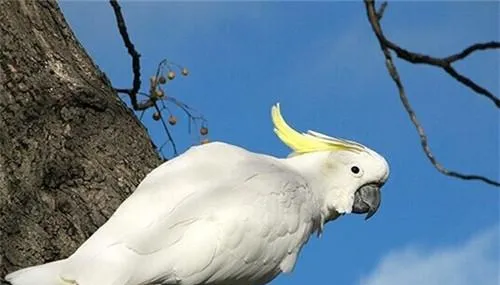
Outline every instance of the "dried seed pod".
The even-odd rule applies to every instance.
[[[181,74],[184,76],[188,76],[189,72],[187,68],[185,67],[183,68],[182,69]]]
[[[155,97],[160,98],[164,97],[164,91],[160,89],[156,89],[154,95],[155,93]]]
[[[174,79],[176,75],[174,71],[169,71],[167,75],[167,76],[169,80],[173,80]]]
[[[164,76],[160,76],[158,80],[159,83],[161,84],[165,84],[167,80],[166,79]]]
[[[201,127],[200,130],[200,134],[204,136],[208,134],[208,128],[206,127]]]
[[[175,116],[171,115],[170,115],[168,119],[168,123],[171,125],[175,125],[177,122],[177,120]]]
[[[156,121],[160,120],[161,116],[162,115],[158,112],[155,112],[153,115],[153,119]]]

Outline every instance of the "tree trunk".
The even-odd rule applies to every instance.
[[[143,177],[161,161],[143,126],[116,95],[104,74],[100,72],[75,38],[56,3],[52,1],[17,1],[0,1],[0,276],[19,268],[67,257],[104,222],[133,190]]]

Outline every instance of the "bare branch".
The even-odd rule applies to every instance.
[[[115,88],[115,91],[121,93],[128,94],[130,98],[133,109],[137,111],[140,110],[145,110],[149,108],[154,106],[154,101],[150,100],[143,102],[137,102],[137,94],[139,91],[141,86],[140,61],[140,55],[136,50],[134,45],[130,39],[127,29],[124,18],[121,12],[121,8],[117,1],[118,0],[110,0],[110,5],[112,6],[116,19],[118,28],[121,36],[123,40],[125,46],[132,59],[133,85],[131,89],[123,89]]]
[[[456,54],[443,58],[443,60],[447,62],[452,63],[456,61],[461,60],[465,58],[474,52],[484,50],[492,49],[496,49],[500,48],[500,42],[490,41],[492,42],[481,43],[477,43],[470,46],[466,48],[462,51]]]
[[[470,46],[458,53],[447,57],[439,58],[410,51],[392,42],[383,35],[380,25],[380,20],[387,6],[387,2],[384,2],[381,6],[378,12],[374,11],[373,21],[377,21],[378,25],[377,30],[375,30],[378,40],[389,49],[394,51],[398,57],[411,63],[418,64],[425,64],[439,67],[459,82],[472,90],[478,94],[484,96],[489,99],[495,104],[497,108],[500,108],[500,100],[491,92],[485,88],[482,87],[473,81],[455,71],[451,64],[457,61],[464,59],[468,56],[477,51],[484,50],[496,49],[500,48],[500,42],[493,41],[484,43],[477,43]],[[374,1],[370,0],[365,0],[365,4],[374,6]]]
[[[419,61],[413,63],[424,63],[441,66],[438,64],[433,64],[429,62],[437,62],[435,58],[410,52],[402,49],[398,46],[385,38],[379,20],[381,18],[379,14],[376,10],[374,0],[364,0],[367,13],[368,19],[379,42],[382,51],[386,60],[386,65],[388,72],[398,89],[400,99],[419,135],[422,148],[430,161],[438,171],[445,175],[466,180],[479,180],[494,186],[500,186],[499,182],[490,179],[483,176],[471,174],[464,174],[454,171],[449,170],[439,163],[433,154],[428,143],[427,135],[418,120],[416,114],[407,98],[405,90],[393,61],[390,50],[395,51],[398,56],[411,62],[408,58]],[[447,68],[451,68],[451,72],[460,78],[464,80],[470,80],[459,74],[453,69],[449,63],[453,62],[455,58],[461,59],[481,48],[471,46],[467,49],[456,55],[449,57],[451,59],[448,64]],[[460,82],[468,86],[469,83]]]
[[[481,94],[487,97],[493,101],[494,103],[495,101],[496,106],[500,108],[500,100],[497,98],[487,90],[484,88],[480,86],[473,81],[467,77],[459,73],[450,65],[445,67],[444,66],[444,70],[451,76],[463,84],[477,93]]]
[[[459,82],[479,94],[484,96],[493,101],[497,108],[500,108],[500,99],[494,96],[491,92],[475,83],[475,82],[460,74],[453,68],[451,64],[466,57],[475,51],[499,48],[500,47],[500,43],[496,42],[483,43],[479,43],[467,48],[461,52],[444,58],[437,58],[422,54],[411,52],[403,48],[388,40],[387,38],[383,37],[382,40],[385,46],[394,51],[398,57],[411,63],[418,64],[425,64],[440,67],[451,76]]]
[[[386,8],[388,4],[387,1],[384,1],[379,8],[376,14],[377,14],[377,19],[380,21],[382,18]]]

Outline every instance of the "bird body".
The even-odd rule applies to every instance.
[[[302,247],[314,232],[321,232],[324,224],[342,214],[353,212],[373,214],[380,202],[378,190],[388,177],[388,163],[375,152],[357,143],[336,139],[316,133],[302,134],[310,137],[303,141],[289,130],[276,106],[273,110],[273,119],[278,136],[295,151],[295,155],[282,159],[252,152],[220,141],[193,147],[180,156],[164,163],[147,175],[131,196],[124,201],[106,223],[102,226],[67,259],[28,268],[7,275],[6,280],[15,285],[148,285],[152,284],[205,285],[264,285],[282,272],[291,272]],[[300,152],[305,146],[315,150]],[[359,172],[353,173],[354,167],[363,172],[358,178]]]

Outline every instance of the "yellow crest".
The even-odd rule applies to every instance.
[[[281,141],[291,148],[296,154],[301,154],[319,151],[332,151],[339,150],[358,151],[362,151],[366,148],[358,143],[342,139],[330,137],[326,135],[312,131],[308,131],[307,133],[300,133],[289,126],[283,118],[281,114],[279,103],[272,107],[272,119],[274,126],[274,131]]]

